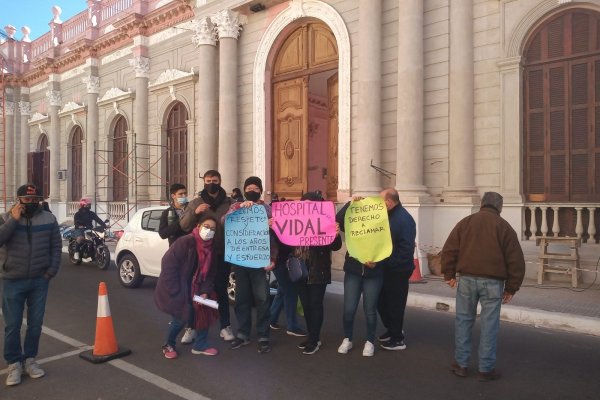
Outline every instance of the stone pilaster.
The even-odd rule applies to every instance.
[[[359,0],[358,53],[358,111],[356,141],[356,165],[355,169],[356,183],[353,193],[359,195],[377,194],[381,189],[381,175],[370,165],[381,166],[381,78],[382,0]]]
[[[47,100],[49,105],[48,110],[49,110],[50,128],[49,137],[50,159],[50,190],[49,197],[51,202],[56,202],[60,200],[60,191],[57,173],[60,163],[60,127],[59,112],[62,100],[61,92],[58,90],[49,89],[46,93]]]
[[[28,181],[27,170],[27,161],[28,153],[31,151],[30,146],[30,132],[28,122],[29,117],[31,113],[31,106],[28,95],[22,94],[21,100],[19,103],[19,108],[21,121],[20,132],[20,147],[19,168],[19,181],[21,185]]]
[[[5,127],[6,131],[5,144],[5,164],[4,166],[5,176],[6,193],[9,197],[15,194],[14,183],[15,170],[14,165],[15,157],[14,153],[15,125],[14,121],[15,115],[15,102],[11,101],[5,101],[5,114],[6,122]],[[14,99],[14,90],[13,88],[11,98]]]
[[[137,201],[149,200],[149,157],[148,134],[148,82],[149,78],[150,62],[149,58],[141,56],[137,56],[129,61],[135,72],[136,79],[135,83],[136,93],[134,104],[134,110],[133,131],[135,135],[135,140],[133,145],[136,146],[136,165],[129,174],[137,174],[133,177],[136,184],[135,188]]]
[[[216,26],[220,43],[219,64],[219,127],[218,150],[218,168],[222,177],[222,184],[227,192],[238,185],[240,180],[238,173],[238,165],[236,161],[239,157],[238,150],[238,124],[237,111],[238,85],[237,72],[238,66],[237,51],[238,45],[237,40],[242,29],[242,25],[245,21],[245,17],[239,13],[228,10],[223,10],[214,15],[211,19]]]
[[[85,150],[86,162],[83,163],[85,170],[85,178],[83,191],[84,197],[92,199],[96,197],[94,195],[96,188],[95,167],[96,161],[94,151],[98,142],[99,109],[97,103],[100,86],[100,81],[98,76],[91,75],[81,78],[87,89],[87,122],[85,136]]]

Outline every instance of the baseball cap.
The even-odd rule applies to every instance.
[[[17,197],[37,197],[41,198],[43,197],[40,190],[34,185],[32,184],[27,184],[20,186],[17,191]]]

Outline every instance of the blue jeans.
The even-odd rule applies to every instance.
[[[383,282],[383,276],[379,276],[370,278],[364,278],[361,276],[350,273],[346,273],[344,277],[344,304],[343,325],[345,337],[352,341],[354,320],[359,301],[362,293],[363,299],[363,308],[367,324],[367,340],[374,344],[377,324],[377,306],[379,297]]]
[[[187,324],[189,322],[187,321],[180,320],[172,316],[172,320],[169,324],[166,343],[175,349],[176,344],[177,336]],[[204,350],[208,348],[208,343],[207,339],[208,335],[208,329],[204,329],[202,330],[196,330],[196,336],[192,346],[194,350]]]
[[[490,372],[495,368],[496,358],[496,347],[501,305],[504,288],[504,282],[499,280],[487,278],[467,276],[462,275],[459,279],[456,300],[455,339],[455,359],[460,366],[468,367],[471,351],[472,329],[476,318],[478,301],[481,305],[480,323],[481,327],[480,340],[478,352],[479,356],[479,372]]]
[[[8,364],[22,361],[28,358],[35,358],[38,352],[41,333],[49,284],[49,280],[44,277],[10,280],[3,280],[2,309],[5,325],[4,357]],[[21,328],[25,305],[27,305],[27,327],[23,349],[21,345]]]
[[[263,268],[250,268],[232,265],[232,270],[235,274],[236,283],[235,300],[235,304],[234,308],[238,324],[238,328],[237,337],[243,339],[249,339],[251,330],[252,320],[252,307],[253,301],[256,308],[256,330],[259,341],[269,341],[270,333],[269,329],[270,315],[270,309],[268,301],[269,295],[269,288],[266,273]]]
[[[285,310],[287,329],[296,331],[301,330],[297,320],[297,302],[298,300],[297,285],[290,281],[286,265],[282,264],[276,267],[273,271],[278,283],[278,289],[270,308],[270,315],[271,313],[270,323],[274,324],[278,322],[280,312],[282,308]]]

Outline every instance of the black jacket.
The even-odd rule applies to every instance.
[[[172,204],[171,206],[162,212],[160,220],[158,234],[163,239],[168,239],[169,245],[170,247],[176,240],[187,233],[181,228],[180,222],[180,218],[177,213],[175,208]]]
[[[75,228],[79,228],[92,229],[93,227],[93,221],[95,221],[102,227],[106,228],[106,223],[98,217],[96,213],[90,210],[85,207],[82,207],[75,213],[74,218],[74,222]]]

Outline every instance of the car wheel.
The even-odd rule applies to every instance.
[[[101,246],[97,249],[96,254],[96,262],[98,267],[102,270],[104,270],[108,268],[110,264],[110,250],[105,246]]]
[[[229,301],[229,303],[233,305],[235,302],[235,288],[236,284],[235,279],[235,274],[234,272],[230,272],[227,285],[227,293]]]
[[[118,266],[119,280],[122,285],[127,288],[135,288],[139,286],[143,281],[144,277],[141,273],[137,259],[132,254],[128,254],[119,259]]]

